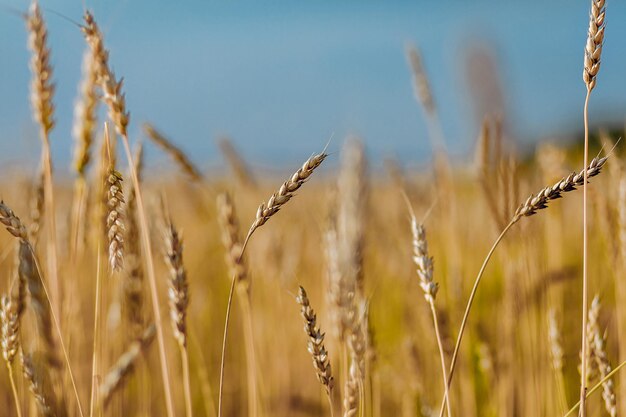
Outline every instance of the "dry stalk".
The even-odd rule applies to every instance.
[[[592,0],[590,13],[588,35],[585,47],[583,78],[587,90],[583,109],[584,135],[584,165],[587,166],[588,162],[589,137],[588,110],[590,95],[596,84],[596,78],[599,71],[605,25],[605,0]],[[580,394],[580,407],[581,417],[586,417],[586,384],[587,356],[586,352],[589,342],[586,337],[588,298],[588,210],[587,180],[588,176],[585,170],[583,182],[583,253],[582,327],[582,352]]]
[[[439,352],[442,370],[444,390],[444,395],[448,412],[448,417],[451,417],[451,411],[449,397],[447,370],[441,335],[440,335],[437,311],[434,304],[438,290],[438,283],[434,281],[434,271],[433,258],[429,255],[428,246],[425,229],[423,225],[418,223],[413,210],[408,200],[410,214],[412,237],[413,260],[417,268],[417,273],[420,279],[420,286],[424,294],[424,296],[431,310],[434,328]]]
[[[152,141],[156,144],[170,156],[184,173],[193,181],[201,182],[203,180],[203,176],[199,170],[191,161],[183,151],[169,140],[161,133],[155,129],[152,125],[146,123],[143,126],[144,131]]]
[[[142,244],[145,257],[147,273],[149,283],[158,344],[162,380],[164,388],[164,397],[168,417],[173,417],[174,413],[167,361],[156,282],[156,277],[151,248],[151,240],[148,231],[148,225],[138,177],[134,164],[127,133],[129,119],[124,96],[122,92],[122,83],[117,81],[109,66],[108,53],[104,46],[102,34],[92,15],[86,11],[84,18],[85,25],[82,30],[95,58],[98,77],[98,81],[104,93],[104,98],[108,108],[110,118],[114,121],[117,130],[121,135],[136,196]]]
[[[535,195],[531,195],[516,211],[510,222],[502,231],[493,244],[484,260],[476,277],[468,300],[460,327],[450,365],[450,369],[448,373],[448,390],[452,381],[460,347],[469,316],[478,288],[487,265],[497,247],[508,232],[522,217],[531,216],[537,213],[537,211],[546,208],[549,202],[556,199],[561,198],[563,193],[575,190],[577,186],[581,186],[585,178],[595,176],[599,174],[608,157],[594,158],[589,165],[578,174],[573,173],[559,181],[552,186],[546,187]],[[442,417],[445,409],[445,395],[441,405],[439,417]],[[581,400],[581,406],[585,401]]]
[[[84,417],[81,404],[71,366],[58,321],[54,312],[50,306],[50,295],[42,279],[39,266],[37,262],[33,248],[28,239],[26,228],[10,208],[0,201],[0,221],[5,227],[9,233],[19,239],[19,266],[18,270],[20,282],[26,282],[31,296],[31,304],[38,322],[40,332],[48,346],[46,358],[49,367],[57,367],[58,361],[54,347],[54,340],[52,334],[52,326],[56,330],[61,346],[79,411],[79,416]],[[19,294],[19,300],[23,300],[23,293]],[[18,311],[23,307],[18,304]]]
[[[51,285],[52,295],[55,311],[59,312],[60,294],[57,272],[57,258],[55,207],[53,189],[52,166],[50,150],[49,135],[55,123],[53,117],[54,111],[53,98],[55,87],[51,80],[53,71],[50,62],[50,50],[47,45],[48,31],[37,2],[35,0],[31,5],[26,21],[27,29],[29,34],[28,45],[32,53],[30,66],[33,75],[31,83],[31,105],[33,109],[34,117],[40,127],[43,151],[42,156],[42,163],[44,178],[44,195],[48,227],[48,239],[47,246],[48,272]]]
[[[319,167],[327,156],[325,148],[320,154],[314,155],[307,160],[287,181],[285,181],[278,191],[274,193],[266,203],[262,203],[257,210],[255,219],[252,223],[242,246],[240,257],[242,257],[248,242],[255,231],[262,226],[274,215],[293,197],[295,192],[307,181],[315,169]],[[218,399],[218,417],[222,417],[224,369],[226,347],[230,314],[236,282],[235,277],[233,277],[229,291],[223,336],[220,366],[220,379]]]

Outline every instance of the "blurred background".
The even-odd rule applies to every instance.
[[[504,117],[506,129],[521,151],[546,138],[562,140],[576,138],[582,127],[582,106],[585,91],[581,76],[589,1],[518,2],[464,1],[419,2],[399,1],[389,4],[355,1],[273,1],[269,2],[188,0],[183,2],[144,0],[125,1],[40,0],[48,22],[56,84],[57,126],[52,135],[53,151],[58,170],[66,170],[72,155],[71,125],[84,42],[75,21],[80,21],[84,7],[94,10],[104,30],[115,74],[124,77],[133,138],[141,136],[141,122],[149,121],[175,141],[203,168],[220,166],[221,157],[215,141],[222,136],[230,137],[244,157],[267,166],[297,161],[322,147],[333,134],[338,142],[349,133],[363,138],[374,166],[390,155],[405,161],[426,161],[431,154],[423,113],[414,98],[404,47],[411,43],[421,50],[450,153],[458,160],[471,153],[484,112],[498,112]],[[28,0],[0,0],[0,163],[20,166],[26,161],[36,167],[39,142],[28,103],[29,73],[24,22],[14,11],[26,11]],[[626,4],[610,1],[602,68],[589,113],[593,124],[622,129],[626,105],[626,55],[617,41],[626,37]]]

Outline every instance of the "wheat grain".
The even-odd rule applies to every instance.
[[[590,163],[586,170],[584,169],[577,173],[572,173],[567,177],[563,178],[552,186],[548,186],[541,190],[535,195],[531,195],[526,201],[519,206],[513,218],[515,222],[525,216],[529,216],[533,215],[539,210],[546,208],[548,203],[552,200],[560,198],[563,193],[575,190],[579,186],[583,186],[585,173],[590,178],[599,174],[608,157],[596,157]]]
[[[39,233],[42,226],[45,210],[45,190],[44,186],[45,182],[45,175],[42,169],[37,176],[30,201],[30,215],[31,221],[29,227],[29,232],[30,240],[35,247],[39,237]]]
[[[112,271],[119,271],[122,269],[124,260],[124,237],[125,233],[124,214],[124,198],[122,184],[123,179],[121,174],[116,170],[114,166],[109,166],[107,179],[108,187],[107,193],[108,197],[107,205],[108,209],[107,222],[107,232],[109,252],[109,261]]]
[[[605,17],[606,9],[604,0],[592,0],[591,4],[589,24],[588,35],[584,53],[584,64],[583,79],[589,92],[596,86],[596,77],[600,68],[600,61],[604,37],[605,27]]]
[[[608,375],[612,369],[607,355],[606,348],[605,337],[600,329],[599,321],[599,317],[601,306],[599,296],[596,295],[592,301],[588,314],[588,340],[590,344],[588,363],[594,362],[595,366],[593,370],[597,371],[598,376],[601,380]],[[616,397],[614,384],[612,379],[608,379],[603,384],[603,389],[602,396],[605,404],[605,408],[611,417],[615,417],[617,414]],[[588,381],[591,382],[595,376],[593,372],[588,372]]]
[[[295,192],[305,183],[316,168],[318,168],[327,156],[325,151],[311,157],[286,181],[285,181],[278,191],[273,194],[266,203],[262,203],[257,210],[256,216],[247,235],[250,237],[255,230],[263,225],[274,215],[279,211],[281,207],[289,201],[293,197]]]
[[[28,241],[28,237],[26,228],[21,221],[7,205],[0,199],[0,221],[5,227],[8,232],[22,241]]]

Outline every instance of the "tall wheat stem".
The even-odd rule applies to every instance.
[[[156,284],[156,276],[154,268],[154,263],[151,248],[151,244],[146,217],[143,199],[135,166],[127,135],[126,134],[121,135],[123,145],[127,159],[135,193],[141,232],[142,245],[144,246],[144,252],[146,259],[147,272],[151,296],[156,329],[162,378],[164,387],[166,409],[168,417],[174,417],[174,411],[165,348],[161,315]]]
[[[447,387],[449,388],[452,381],[461,343],[467,323],[470,311],[477,292],[478,287],[488,263],[499,244],[510,229],[517,221],[515,217],[503,230],[494,243],[486,256],[475,280],[464,314],[455,346],[450,365],[450,369],[448,375]],[[439,417],[443,417],[446,404],[444,395],[441,406]]]
[[[7,363],[7,365],[12,393],[14,398],[16,409],[17,417],[22,417],[21,409],[20,404],[19,398],[15,382],[13,373],[13,369],[11,365]]]
[[[584,171],[583,196],[583,272],[582,317],[582,339],[581,378],[580,401],[580,413],[581,417],[585,417],[586,413],[586,395],[587,359],[587,335],[586,331],[587,327],[588,293],[588,211],[587,178],[588,180],[587,170]],[[588,86],[587,90],[583,112],[584,124],[584,167],[588,164],[589,131],[588,124],[588,106],[591,90]]]
[[[186,417],[193,417],[192,404],[192,399],[190,382],[189,361],[189,356],[186,348],[180,347],[181,355],[183,375],[183,386],[185,399]]]
[[[97,377],[98,369],[97,356],[97,351],[99,343],[99,331],[98,329],[101,305],[101,249],[100,244],[98,242],[96,268],[96,292],[95,297],[93,339],[92,366],[91,391],[90,394],[90,417],[94,417],[95,397],[97,390]]]
[[[621,363],[614,369],[603,378],[595,385],[585,393],[585,401],[589,397],[596,391],[601,388],[604,383],[610,379],[619,371],[626,365],[626,361]],[[577,408],[582,404],[579,400],[563,417],[567,417],[574,413]]]
[[[221,354],[220,375],[218,401],[218,417],[222,417],[223,397],[223,387],[225,363],[225,355],[230,317],[232,304],[236,282],[236,276],[233,275],[229,292],[223,337],[222,350]],[[239,261],[242,258],[250,238],[254,231],[252,228],[248,233],[245,239],[239,256]]]
[[[434,301],[431,297],[428,301],[431,309],[433,321],[441,363],[443,379],[444,383],[444,397],[446,402],[447,412],[448,417],[451,417],[451,412],[449,394],[449,387],[448,378],[446,370],[447,369],[445,361],[445,357],[438,322],[436,309],[434,303]]]
[[[51,314],[54,326],[58,334],[60,343],[66,364],[68,368],[68,372],[75,396],[80,416],[84,417],[83,410],[77,388],[66,347],[63,339],[61,330],[57,316],[53,308],[51,308]],[[40,271],[39,276],[42,277],[41,269],[36,257],[34,250],[30,243],[27,242],[28,247],[31,252],[32,256],[35,261],[36,268]],[[41,284],[47,299],[50,303],[50,295],[46,285],[43,279],[41,279]]]

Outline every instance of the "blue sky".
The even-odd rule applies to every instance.
[[[221,160],[214,139],[227,133],[246,157],[265,165],[297,161],[323,146],[333,132],[336,144],[351,132],[362,136],[373,159],[395,154],[408,161],[423,161],[430,152],[422,113],[414,100],[403,48],[408,41],[420,46],[432,84],[450,150],[461,157],[471,151],[477,130],[463,67],[469,44],[487,39],[497,59],[511,135],[525,142],[580,128],[584,87],[581,80],[583,51],[588,19],[589,1],[516,2],[470,1],[413,2],[333,1],[256,1],[40,0],[49,26],[57,93],[57,127],[52,137],[56,166],[64,167],[72,156],[71,120],[84,44],[78,28],[54,12],[78,21],[86,4],[92,10],[104,31],[112,65],[118,76],[124,76],[133,137],[139,137],[141,121],[151,121],[188,151],[200,166],[214,166]],[[30,115],[28,96],[28,55],[23,22],[6,8],[26,9],[28,1],[0,0],[0,162],[36,161],[39,144]],[[626,24],[626,7],[623,2],[607,2],[607,26],[602,68],[591,105],[591,120],[622,122],[626,108]]]

